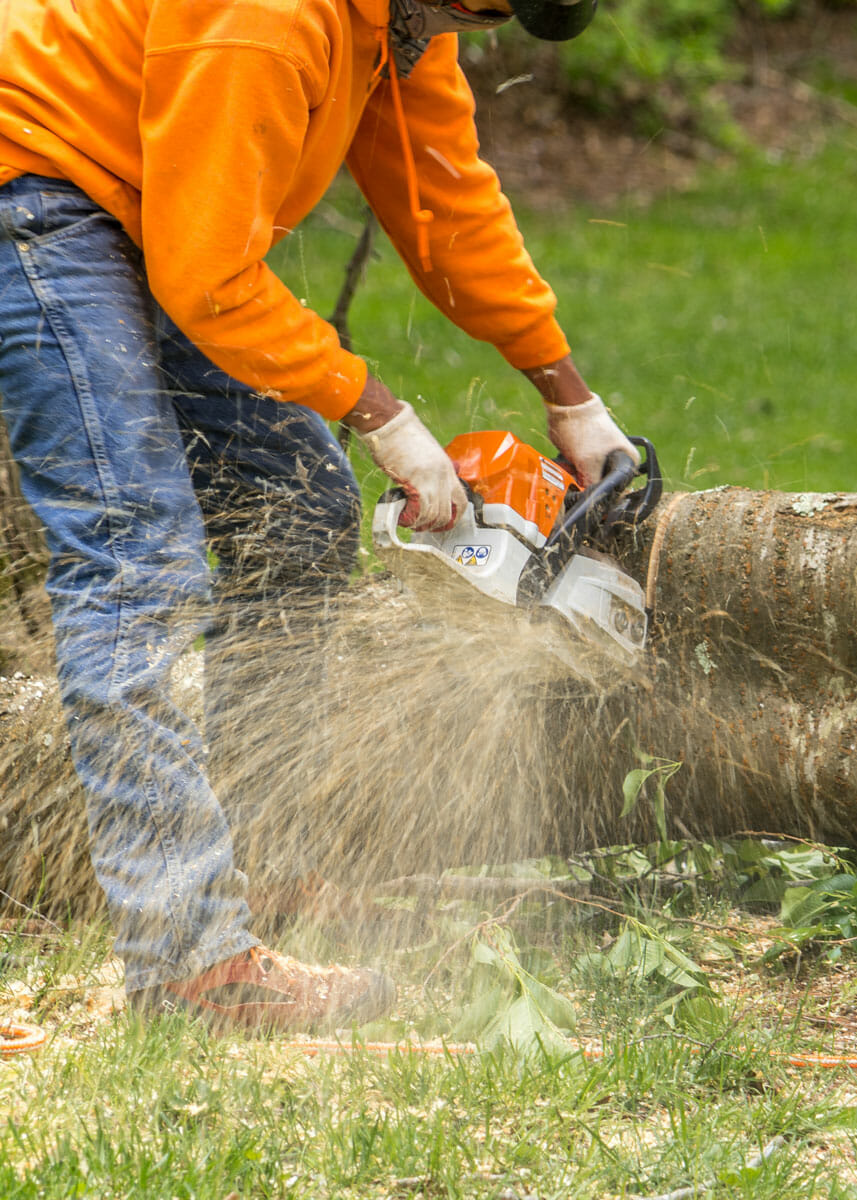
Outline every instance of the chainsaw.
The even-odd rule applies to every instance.
[[[407,499],[401,488],[390,489],[380,497],[373,516],[373,542],[379,558],[403,583],[423,599],[430,590],[443,607],[443,589],[457,588],[471,602],[474,588],[490,601],[554,623],[560,617],[562,630],[571,637],[566,649],[569,667],[580,665],[575,643],[595,647],[630,668],[636,664],[648,638],[648,618],[643,590],[604,550],[623,531],[638,525],[654,510],[662,493],[662,480],[654,448],[646,438],[629,439],[642,453],[639,468],[625,452],[610,455],[601,481],[582,489],[569,463],[545,456],[507,431],[484,431],[457,436],[445,447],[467,492],[468,504],[451,530],[434,532],[406,531],[398,525]],[[628,490],[638,474],[645,480],[636,490]]]

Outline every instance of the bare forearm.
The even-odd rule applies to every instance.
[[[404,406],[385,385],[370,375],[359,399],[352,409],[341,418],[342,422],[359,434],[364,435],[377,429],[389,422]]]
[[[536,368],[526,369],[522,372],[535,386],[546,403],[564,407],[582,404],[590,400],[592,393],[580,375],[571,358],[569,354],[559,361]]]
[[[574,465],[580,483],[588,485],[601,478],[606,460],[614,450],[621,450],[638,463],[640,454],[617,426],[600,398],[585,383],[568,354],[562,359],[539,368],[528,369],[523,372],[538,390],[546,406],[548,436],[566,460]]]

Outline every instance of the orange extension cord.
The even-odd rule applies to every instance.
[[[353,1043],[320,1039],[286,1042],[286,1048],[294,1049],[310,1057],[316,1057],[326,1053],[347,1053],[356,1049],[380,1056],[392,1053],[416,1053],[439,1056],[446,1055],[457,1056],[477,1053],[475,1046],[467,1044],[447,1043],[414,1044],[407,1042],[390,1043],[382,1042]],[[845,1068],[857,1070],[857,1055],[851,1056],[828,1055],[811,1052],[793,1055],[782,1055],[772,1052],[771,1057],[795,1068]],[[569,1040],[569,1049],[578,1049],[587,1060],[600,1061],[606,1057],[604,1050],[598,1047],[589,1046]]]
[[[415,1053],[430,1056],[462,1056],[476,1054],[476,1049],[472,1044],[450,1043],[417,1044],[409,1042],[344,1042],[331,1039],[309,1039],[284,1043],[284,1048],[296,1050],[309,1057],[317,1057],[326,1054],[341,1054],[359,1050],[378,1056],[383,1056],[393,1053]],[[17,1023],[8,1022],[0,1026],[0,1056],[7,1057],[20,1053],[31,1052],[42,1046],[46,1040],[46,1031],[40,1028]],[[772,1052],[771,1057],[795,1068],[846,1069],[857,1070],[857,1055],[831,1055],[812,1052],[792,1055],[782,1055]],[[577,1048],[588,1061],[600,1061],[606,1056],[603,1049],[569,1041],[569,1048]]]
[[[30,1026],[12,1022],[0,1023],[0,1057],[8,1057],[15,1054],[33,1051],[41,1046],[46,1040],[46,1031],[38,1027]]]

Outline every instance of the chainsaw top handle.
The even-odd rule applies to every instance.
[[[564,517],[548,538],[545,549],[553,547],[562,539],[578,535],[583,537],[590,536],[598,530],[605,534],[618,524],[637,525],[647,518],[656,506],[662,494],[663,482],[656,454],[652,442],[642,437],[630,437],[630,442],[645,452],[639,468],[624,451],[615,451],[608,456],[602,479],[579,493],[569,506]],[[625,491],[639,473],[647,476],[643,486],[631,492]]]
[[[625,494],[614,507],[610,514],[611,523],[618,521],[623,523],[637,525],[649,516],[660,501],[663,490],[663,480],[656,453],[653,444],[644,437],[635,436],[629,438],[632,444],[645,452],[640,466],[634,470],[636,475],[645,475],[645,482],[641,487]]]

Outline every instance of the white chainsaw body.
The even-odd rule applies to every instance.
[[[471,586],[494,600],[513,607],[521,606],[519,589],[524,568],[545,546],[546,536],[511,507],[500,504],[484,504],[480,516],[471,501],[452,530],[440,532],[412,532],[408,541],[403,539],[397,522],[406,502],[403,498],[382,498],[375,510],[372,533],[377,554],[402,581],[418,591],[427,577],[435,579],[451,571]],[[534,604],[536,610],[551,610],[560,616],[574,636],[596,644],[611,656],[631,666],[646,643],[647,623],[644,594],[638,583],[610,559],[581,550],[572,555]]]

